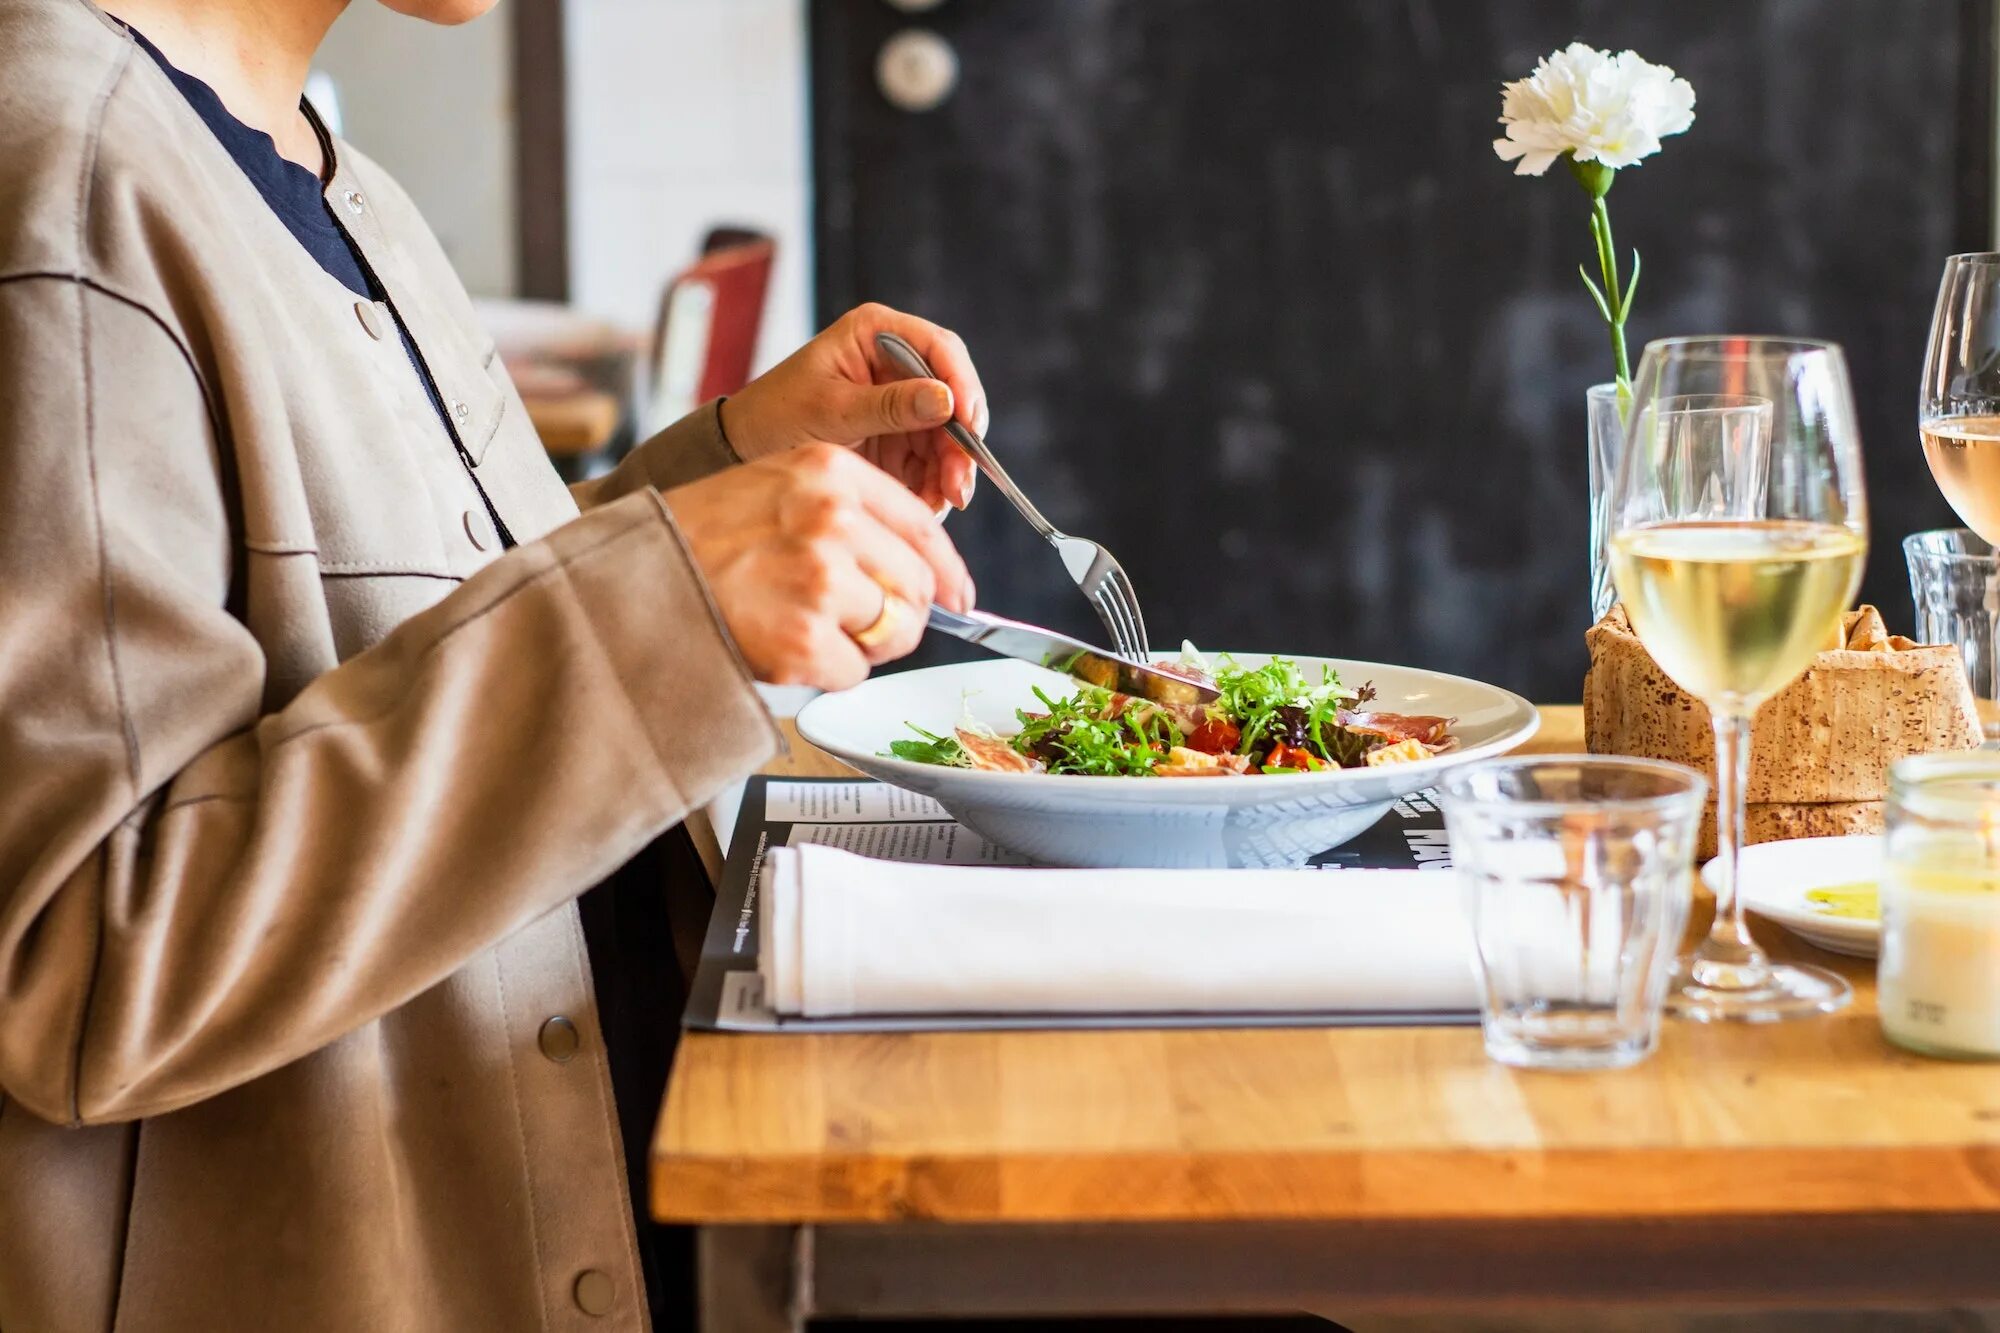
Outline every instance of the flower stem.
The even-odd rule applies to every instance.
[[[1591,226],[1597,248],[1605,298],[1608,304],[1607,320],[1621,405],[1630,395],[1630,374],[1624,327],[1626,313],[1627,295],[1619,280],[1616,255],[1605,195],[1594,196]]]

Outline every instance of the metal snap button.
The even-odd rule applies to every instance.
[[[558,1064],[566,1063],[574,1057],[580,1046],[580,1034],[575,1024],[567,1017],[559,1015],[548,1019],[540,1028],[538,1039],[540,1048],[545,1057]]]
[[[454,417],[461,421],[467,420],[470,414],[470,406],[462,400],[455,400],[452,404],[452,410]]]
[[[350,189],[344,193],[344,200],[351,211],[357,214],[363,213],[365,206],[365,200],[360,192]]]
[[[608,1314],[614,1306],[616,1292],[614,1283],[608,1275],[600,1270],[590,1269],[583,1272],[577,1277],[573,1289],[574,1302],[583,1312],[594,1317]]]
[[[463,515],[464,530],[468,539],[475,549],[485,551],[488,545],[486,538],[484,520],[474,511],[468,508]]]
[[[383,339],[384,331],[380,312],[374,303],[369,301],[357,301],[354,308],[360,323],[369,336],[378,341]]]

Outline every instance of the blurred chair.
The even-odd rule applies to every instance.
[[[738,391],[748,381],[763,316],[776,243],[768,234],[744,228],[719,226],[705,237],[702,256],[670,281],[663,295],[653,341],[647,406],[639,436],[643,438],[668,425],[702,403]]]

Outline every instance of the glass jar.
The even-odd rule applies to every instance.
[[[1891,769],[1880,889],[1882,934],[1878,971],[1878,1004],[1884,1033],[1894,1043],[1926,1055],[1972,1059],[2000,1059],[2000,753],[1976,752],[1917,756],[1896,762]]]

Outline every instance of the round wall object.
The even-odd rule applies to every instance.
[[[957,85],[959,69],[957,55],[948,41],[932,30],[910,27],[890,37],[879,51],[875,70],[879,89],[888,103],[903,111],[917,113],[932,111],[948,99]]]

